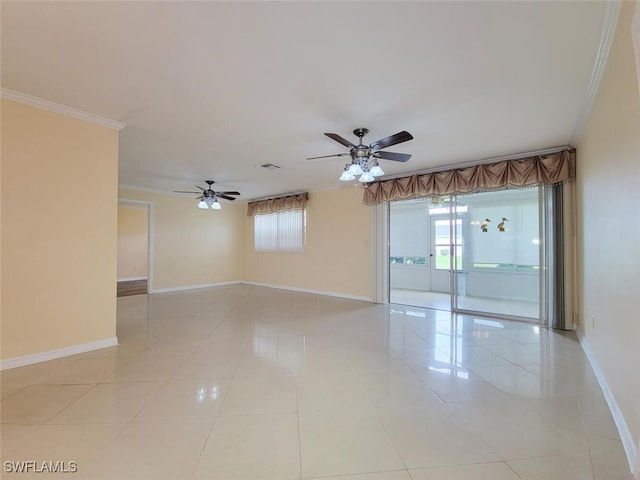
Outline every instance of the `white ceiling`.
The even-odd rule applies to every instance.
[[[357,144],[351,130],[358,127],[370,128],[365,144],[407,129],[416,139],[387,149],[414,155],[408,163],[380,162],[389,175],[569,144],[580,124],[605,20],[605,1],[469,2],[47,2],[2,1],[2,86],[128,124],[120,135],[120,183],[164,191],[188,189],[211,177],[222,190],[241,190],[243,200],[302,190],[322,190],[346,186],[337,180],[345,158],[306,161],[306,157],[346,152],[346,148],[322,135],[333,131]],[[255,167],[268,161],[284,168],[274,171]]]

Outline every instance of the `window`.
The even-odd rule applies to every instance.
[[[461,197],[461,201],[468,201],[472,220],[466,223],[468,229],[466,241],[469,266],[474,269],[536,273],[539,269],[540,241],[538,187],[486,192],[467,197]],[[484,219],[489,219],[488,227],[483,230],[480,225]],[[501,218],[502,229],[499,227]]]
[[[269,252],[299,252],[303,251],[305,243],[306,217],[306,210],[294,210],[254,216],[254,247],[256,251]]]
[[[426,265],[426,257],[403,257],[392,256],[390,259],[390,264],[416,265]]]

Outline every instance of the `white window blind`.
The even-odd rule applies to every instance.
[[[304,247],[305,210],[294,210],[254,216],[254,246],[256,251],[287,252],[298,252],[303,251]]]

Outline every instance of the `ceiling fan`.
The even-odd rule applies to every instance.
[[[308,158],[308,160],[333,157],[350,156],[352,160],[351,163],[346,165],[340,180],[345,181],[354,180],[356,175],[360,175],[360,182],[365,183],[374,181],[376,177],[385,175],[378,163],[378,159],[390,160],[400,162],[405,162],[412,158],[410,154],[382,151],[382,149],[414,139],[412,135],[406,131],[402,131],[372,143],[368,146],[363,144],[363,137],[370,131],[366,128],[357,128],[352,133],[360,139],[357,145],[334,133],[325,133],[326,136],[339,143],[349,148],[349,152]]]
[[[215,182],[212,180],[205,180],[208,186],[206,189],[196,185],[196,188],[200,189],[200,191],[174,191],[174,193],[182,193],[199,195],[195,198],[200,201],[197,206],[202,209],[210,209],[217,210],[222,209],[217,199],[220,198],[232,201],[236,199],[234,196],[240,195],[240,192],[234,191],[225,191],[215,192],[211,187]]]

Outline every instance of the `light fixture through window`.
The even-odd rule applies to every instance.
[[[444,201],[443,197],[435,195],[436,196],[431,196],[430,199],[428,206],[429,209],[434,209],[443,208],[444,206]]]

